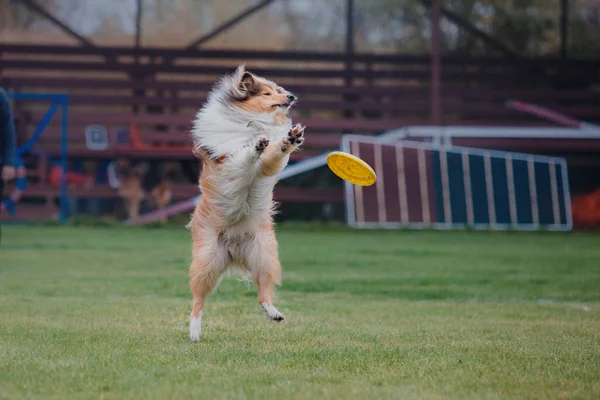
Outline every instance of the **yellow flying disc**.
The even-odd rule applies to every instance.
[[[327,163],[332,172],[342,179],[354,184],[362,186],[372,186],[376,181],[376,175],[373,169],[365,162],[359,158],[348,153],[338,151],[334,151],[327,156]]]

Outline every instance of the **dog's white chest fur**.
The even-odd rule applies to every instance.
[[[200,110],[194,123],[192,134],[197,147],[208,148],[213,159],[226,156],[225,161],[217,167],[210,177],[210,186],[213,192],[210,198],[211,203],[227,221],[228,225],[241,225],[250,229],[255,228],[262,217],[271,212],[272,202],[270,194],[277,178],[260,174],[260,163],[254,162],[259,156],[255,148],[261,135],[274,143],[285,137],[291,128],[291,121],[281,125],[272,125],[273,115],[258,116],[215,102]],[[200,190],[205,191],[201,184]]]
[[[235,157],[219,166],[219,170],[211,176],[211,185],[217,188],[216,194],[210,200],[212,204],[226,220],[229,225],[243,225],[249,228],[258,224],[261,218],[270,212],[272,205],[270,192],[277,178],[262,176],[257,165],[248,166],[241,162]]]

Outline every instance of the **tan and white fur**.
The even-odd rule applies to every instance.
[[[289,157],[303,142],[304,127],[299,124],[293,127],[289,115],[289,109],[295,103],[296,97],[273,82],[246,71],[242,64],[233,74],[224,76],[216,84],[203,107],[197,113],[192,132],[196,154],[204,161],[199,183],[201,198],[194,211],[189,226],[192,237],[192,259],[190,267],[190,286],[193,298],[190,319],[190,339],[196,343],[201,337],[202,315],[206,298],[216,286],[225,272],[232,266],[250,274],[258,289],[258,301],[271,321],[282,321],[285,317],[273,304],[275,286],[281,284],[281,268],[272,218],[274,208],[273,191],[278,175],[288,163]]]

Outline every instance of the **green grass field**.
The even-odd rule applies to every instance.
[[[599,399],[600,391],[600,235],[535,233],[367,232],[307,225],[278,227],[284,278],[277,305],[287,318],[281,325],[267,321],[256,301],[256,288],[234,279],[224,281],[210,299],[204,314],[203,341],[195,345],[188,340],[189,294],[187,272],[190,250],[189,233],[183,228],[146,228],[22,226],[4,227],[0,257],[0,399],[258,399]]]

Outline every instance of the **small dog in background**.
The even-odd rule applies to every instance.
[[[192,238],[192,261],[190,267],[190,286],[193,298],[189,329],[190,339],[195,342],[200,341],[202,314],[206,298],[216,286],[224,272],[231,266],[250,274],[258,289],[258,301],[269,319],[282,322],[284,316],[273,304],[275,285],[281,285],[281,268],[272,218],[274,212],[273,191],[278,175],[288,163],[290,155],[300,147],[304,140],[304,127],[298,124],[292,127],[289,111],[296,101],[296,97],[275,83],[246,71],[242,64],[235,72],[220,79],[210,93],[207,101],[197,114],[192,132],[196,154],[204,161],[199,183],[202,196],[193,213],[189,226]]]
[[[172,187],[169,178],[170,174],[167,170],[163,175],[161,179],[157,185],[152,189],[151,194],[157,209],[161,209],[167,206],[171,202],[172,198]],[[165,216],[161,218],[161,222],[166,222],[168,218]]]
[[[139,216],[141,202],[147,197],[142,182],[148,167],[145,163],[134,166],[132,166],[128,160],[119,160],[117,163],[117,172],[120,182],[118,190],[118,194],[123,199],[128,217],[130,219]]]

